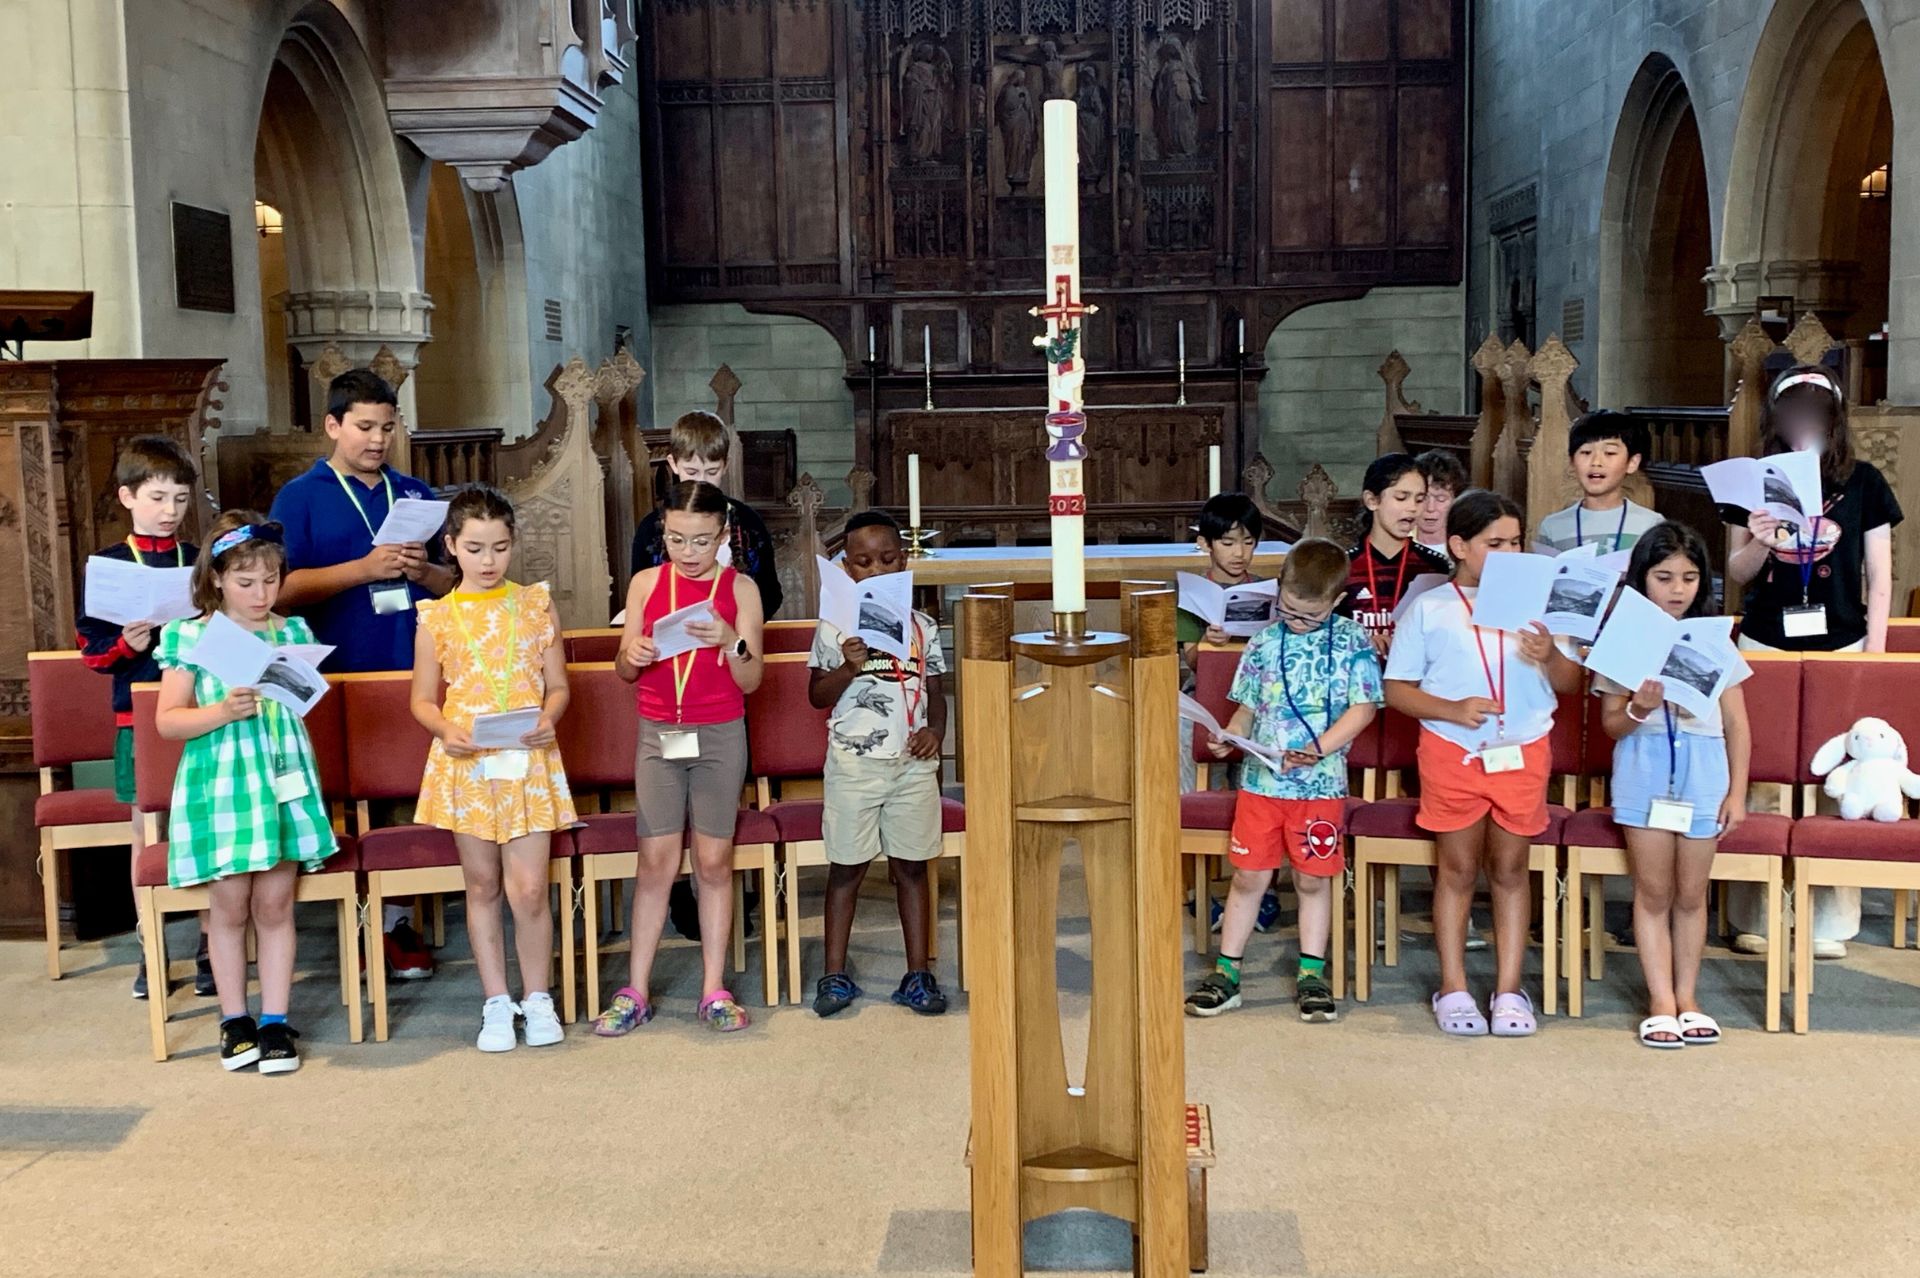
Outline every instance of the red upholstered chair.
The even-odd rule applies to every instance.
[[[1604,928],[1599,925],[1601,876],[1629,874],[1624,838],[1608,806],[1594,806],[1574,813],[1565,826],[1566,870],[1565,962],[1570,1017],[1583,1014],[1583,954],[1594,978],[1604,976]],[[1793,787],[1805,774],[1801,763],[1802,666],[1801,654],[1748,652],[1744,654],[1754,673],[1743,685],[1750,719],[1766,729],[1754,731],[1749,775],[1752,782],[1783,785],[1783,802],[1790,803]],[[1710,874],[1717,882],[1754,882],[1763,885],[1774,936],[1780,936],[1784,901],[1784,866],[1794,820],[1785,812],[1754,812],[1721,842]],[[1773,945],[1766,960],[1765,1028],[1777,1032],[1786,965],[1784,945]],[[1589,777],[1610,776],[1613,742],[1598,725],[1588,735],[1585,771]],[[1591,934],[1583,947],[1583,908],[1592,914]]]
[[[164,927],[166,915],[201,911],[210,907],[210,889],[204,885],[182,888],[168,886],[166,831],[174,778],[185,743],[160,738],[155,723],[159,684],[147,684],[134,687],[135,775],[135,892],[149,981],[148,1007],[154,1060],[165,1061],[169,1053],[166,1032],[169,982]],[[342,1000],[348,1010],[350,1042],[359,1043],[364,1038],[359,947],[355,924],[359,900],[359,860],[356,839],[338,832],[336,820],[337,852],[317,871],[298,876],[295,902],[329,901],[335,904]],[[338,682],[335,689],[306,716],[324,794],[332,808],[344,801],[345,761]]]
[[[29,691],[33,752],[40,779],[40,794],[35,803],[34,818],[39,840],[38,870],[42,879],[48,978],[60,980],[59,890],[61,853],[72,849],[130,847],[133,839],[131,806],[117,801],[111,788],[57,788],[56,771],[80,763],[113,758],[116,734],[109,678],[87,667],[77,650],[28,653]]]
[[[1812,888],[1842,886],[1888,888],[1904,893],[1920,888],[1920,822],[1911,818],[1912,804],[1904,804],[1908,814],[1897,822],[1847,821],[1837,815],[1806,815],[1793,824],[1791,843],[1794,912],[1793,989],[1793,1026],[1795,1033],[1808,1033],[1814,966],[1812,954]],[[1814,813],[1819,783],[1806,768],[1823,742],[1847,732],[1854,720],[1869,715],[1886,720],[1913,748],[1920,743],[1920,653],[1877,655],[1808,653],[1803,656],[1802,710],[1798,736],[1803,812]],[[1769,947],[1769,957],[1782,950],[1777,918],[1770,909],[1776,943]],[[1895,913],[1896,940],[1904,943],[1904,908]]]
[[[1887,635],[1887,653],[1892,654],[1907,654],[1920,653],[1920,617],[1890,618]]]
[[[563,631],[562,638],[567,663],[610,663],[617,658],[622,628],[595,628]]]
[[[818,623],[815,619],[789,619],[769,621],[765,623],[763,634],[763,653],[767,655],[790,653],[810,653]]]
[[[558,728],[561,753],[576,800],[590,791],[631,796],[638,743],[638,725],[633,686],[619,679],[610,662],[569,665],[570,707]],[[579,861],[585,979],[585,1015],[595,1015],[601,1006],[600,885],[634,878],[637,872],[638,831],[634,812],[630,808],[581,814],[582,826],[575,832]],[[735,971],[745,970],[744,883],[747,874],[760,876],[764,999],[769,1007],[778,1000],[777,943],[774,913],[777,892],[775,850],[777,831],[770,816],[743,808],[735,828],[733,964]],[[690,856],[683,855],[681,873],[691,873]]]

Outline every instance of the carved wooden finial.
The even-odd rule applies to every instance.
[[[581,356],[576,355],[569,359],[564,368],[553,384],[553,390],[568,407],[570,415],[584,414],[594,396],[596,380],[593,372]]]
[[[708,384],[716,395],[716,413],[730,426],[734,423],[735,399],[743,384],[728,364],[723,363]]]
[[[336,344],[329,342],[309,367],[310,375],[323,386],[339,375],[354,367]]]
[[[383,344],[369,363],[369,369],[382,377],[396,392],[404,385],[410,374],[411,369],[400,361],[391,348]]]
[[[851,495],[848,514],[863,512],[871,507],[872,495],[877,479],[873,471],[864,465],[857,464],[849,472],[846,479]]]
[[[1541,385],[1541,405],[1538,426],[1527,460],[1525,507],[1537,518],[1571,504],[1576,498],[1576,482],[1566,461],[1573,405],[1569,384],[1579,362],[1555,334],[1528,360],[1528,374]]]
[[[1471,359],[1472,366],[1483,374],[1497,375],[1505,358],[1506,350],[1496,333],[1489,333]]]
[[[1777,345],[1757,319],[1750,318],[1729,344],[1729,349],[1737,361],[1744,377],[1748,370],[1758,370]]]
[[[617,405],[636,389],[646,376],[646,372],[628,349],[624,348],[603,362],[596,371],[595,400],[602,405]]]
[[[1263,453],[1257,452],[1244,469],[1241,477],[1243,490],[1255,500],[1257,504],[1266,502],[1268,488],[1275,475],[1274,468]]]
[[[1528,361],[1528,369],[1533,379],[1541,385],[1544,402],[1549,387],[1556,383],[1563,387],[1569,382],[1580,363],[1555,333]]]
[[[818,513],[824,504],[825,494],[809,472],[803,472],[793,490],[788,494],[787,503],[799,513],[804,525],[817,522]]]
[[[1306,509],[1306,517],[1302,532],[1306,537],[1328,537],[1331,533],[1331,525],[1328,513],[1331,503],[1338,492],[1336,484],[1320,463],[1316,462],[1310,468],[1298,486],[1298,494]]]
[[[1806,311],[1801,314],[1797,322],[1783,344],[1793,355],[1796,363],[1803,365],[1818,365],[1836,344],[1835,340],[1813,311]]]
[[[1392,391],[1403,385],[1411,370],[1406,360],[1398,349],[1393,349],[1376,372]]]
[[[1420,405],[1405,399],[1403,391],[1404,383],[1411,370],[1401,353],[1396,349],[1391,351],[1377,371],[1385,385],[1385,407],[1376,440],[1376,454],[1381,455],[1404,451],[1404,440],[1397,423],[1398,416],[1421,413]]]

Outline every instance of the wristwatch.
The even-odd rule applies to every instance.
[[[744,638],[737,638],[731,650],[733,656],[739,660],[748,660],[751,656],[751,649]]]

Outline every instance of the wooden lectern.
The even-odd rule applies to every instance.
[[[961,686],[967,782],[968,840],[965,897],[969,931],[974,1272],[996,1278],[1023,1273],[1023,1223],[1069,1208],[1091,1208],[1131,1222],[1138,1274],[1161,1278],[1185,1273],[1189,1266],[1177,778],[1179,661],[1175,639],[1175,595],[1162,586],[1125,583],[1121,612],[1128,634],[1079,634],[1074,615],[1056,614],[1055,633],[1014,635],[1010,597],[976,594],[965,597]],[[1084,866],[1091,933],[1092,994],[1085,1074],[1077,1087],[1068,1080],[1057,987],[1057,907],[1063,850],[1077,843]],[[1038,663],[1040,682],[1015,687],[1015,658]]]

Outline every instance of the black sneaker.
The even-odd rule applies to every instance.
[[[1200,1017],[1212,1017],[1240,1007],[1242,1002],[1239,982],[1232,980],[1217,969],[1204,978],[1185,1002],[1185,1009],[1188,1015]]]
[[[223,1022],[221,1026],[221,1063],[224,1070],[235,1071],[254,1064],[261,1059],[261,1035],[253,1018],[243,1015]]]
[[[863,992],[845,973],[831,973],[818,980],[813,1008],[819,1017],[828,1017],[846,1009]]]
[[[689,881],[682,879],[675,882],[669,893],[669,919],[676,931],[687,940],[698,942],[701,938],[701,932],[697,901]]]
[[[299,1054],[293,1040],[299,1036],[285,1021],[270,1023],[260,1028],[259,1071],[264,1074],[289,1073],[299,1069],[301,1063]]]
[[[930,1016],[943,1014],[947,1009],[947,1000],[931,971],[921,970],[908,972],[892,996],[892,1001],[922,1015]]]
[[[1338,1019],[1338,1008],[1330,986],[1322,976],[1303,974],[1298,977],[1296,988],[1296,1001],[1301,1021],[1313,1023],[1330,1023]]]
[[[140,961],[132,986],[132,999],[145,1001],[149,996],[148,976],[143,955]]]
[[[213,997],[217,995],[217,989],[207,947],[207,939],[203,934],[195,961],[194,993],[200,997]]]

